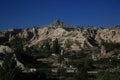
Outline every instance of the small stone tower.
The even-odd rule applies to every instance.
[[[60,25],[60,21],[56,19],[53,24],[56,26]]]
[[[62,21],[61,23],[61,21],[57,19],[53,22],[52,27],[56,28],[61,27],[65,26],[64,25],[64,22]]]

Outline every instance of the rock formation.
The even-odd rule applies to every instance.
[[[52,47],[52,45],[54,40],[57,38],[61,47],[61,55],[64,55],[64,52],[69,51],[67,52],[77,51],[82,53],[82,50],[88,50],[85,52],[90,53],[91,53],[93,61],[94,60],[96,60],[102,58],[100,57],[104,58],[107,55],[105,47],[102,45],[102,41],[109,42],[107,43],[111,42],[120,43],[120,28],[99,28],[89,27],[85,27],[67,26],[63,24],[65,23],[58,20],[56,20],[50,25],[49,25],[42,27],[36,27],[24,29],[11,29],[3,31],[0,31],[0,53],[4,53],[6,52],[10,53],[13,52],[12,48],[9,47],[9,45],[7,47],[6,44],[9,44],[11,41],[15,39],[25,39],[24,43],[23,45],[25,49],[26,45],[28,47],[35,46],[39,47],[43,46],[43,44],[47,41],[49,42]],[[25,69],[25,67],[17,58],[15,54],[14,56],[18,66],[21,66],[22,69]],[[53,61],[54,64],[59,66],[60,65],[56,62],[58,58],[57,59],[56,55],[52,56],[52,57],[56,59],[53,59]],[[48,58],[47,62],[52,61],[51,59],[49,60]],[[32,71],[34,71],[36,70],[31,68]],[[1,65],[3,61],[0,61],[0,63]],[[67,59],[66,57],[66,61],[68,61]],[[91,48],[91,52],[90,50]],[[43,60],[42,58],[41,60]],[[94,50],[95,49],[97,50]]]
[[[101,57],[105,57],[107,53],[106,54],[106,50],[105,46],[102,45],[101,48]]]
[[[82,28],[84,27],[76,27],[66,26],[63,24],[64,23],[58,20],[55,20],[55,21],[52,26],[54,26],[57,28],[50,28],[49,24],[48,26],[47,26],[36,28],[36,27],[24,29],[13,29],[4,31],[0,31],[0,44],[5,44],[3,43],[9,42],[14,39],[18,38],[22,38],[27,39],[27,44],[26,42],[25,46],[42,45],[47,39],[51,40],[50,43],[53,41],[54,41],[54,39],[58,38],[58,39],[60,43],[62,48],[66,49],[75,50],[80,50],[82,49],[96,47],[101,46],[101,41],[103,40],[107,42],[120,42],[120,28],[100,28],[88,27]],[[61,27],[58,26],[63,26]]]
[[[64,22],[62,21],[60,21],[56,19],[53,23],[52,26],[52,27],[56,28],[65,26],[64,25]]]
[[[10,47],[2,45],[0,45],[0,53],[4,53],[3,54],[7,52],[10,53],[14,52],[13,51]]]

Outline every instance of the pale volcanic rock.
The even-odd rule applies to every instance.
[[[99,29],[97,32],[96,39],[99,43],[101,40],[105,40],[107,42],[120,42],[120,29],[116,28],[118,29],[114,28],[110,29],[112,28],[106,28],[104,29]]]
[[[24,45],[27,46],[31,46],[36,45],[41,46],[45,41],[49,39],[49,43],[52,44],[53,41],[57,38],[58,38],[58,40],[62,48],[66,49],[66,48],[71,50],[75,50],[75,49],[79,50],[92,47],[96,47],[101,46],[101,41],[103,40],[107,42],[120,42],[120,28],[112,27],[114,28],[103,28],[87,27],[73,27],[65,25],[63,26],[62,24],[62,27],[57,27],[63,23],[57,20],[53,24],[42,27],[35,27],[24,29],[14,29],[2,31],[0,31],[0,43],[5,43],[9,41],[9,42],[14,39],[19,38],[23,38],[27,40],[26,44]],[[57,26],[55,27],[52,26]]]
[[[10,48],[10,47],[2,45],[0,45],[0,53],[7,53],[5,52],[10,53],[14,51]]]

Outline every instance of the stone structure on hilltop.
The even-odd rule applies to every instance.
[[[56,28],[65,26],[64,25],[64,22],[57,19],[53,22],[52,27]]]

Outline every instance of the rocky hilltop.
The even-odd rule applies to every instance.
[[[77,80],[75,79],[74,79],[76,74],[78,74],[80,69],[85,68],[86,73],[91,77],[88,78],[92,78],[89,80],[95,80],[96,76],[97,75],[102,71],[106,71],[104,72],[106,76],[105,72],[108,71],[113,74],[117,72],[120,73],[120,26],[114,27],[105,28],[87,27],[81,27],[65,25],[63,21],[55,20],[52,24],[41,27],[35,27],[23,29],[12,29],[0,31],[0,66],[5,64],[6,63],[6,59],[9,59],[12,54],[11,59],[13,60],[7,60],[8,62],[7,63],[15,64],[22,69],[22,72],[28,74],[32,72],[43,72],[47,74],[49,73],[50,76],[54,78],[61,76],[67,78],[64,80]],[[7,58],[7,55],[9,55],[9,58]],[[71,74],[73,75],[71,77],[70,73]],[[79,73],[83,73],[85,72],[81,72]],[[93,75],[94,77],[90,76]],[[71,79],[68,78],[73,78]],[[108,80],[110,79],[105,79]]]
[[[70,26],[63,24],[65,23],[58,20],[55,20],[54,23],[51,24],[43,27],[36,27],[24,29],[12,29],[1,31],[0,32],[0,45],[4,45],[5,43],[9,43],[11,40],[19,38],[27,40],[24,46],[28,46],[29,47],[35,45],[41,46],[46,40],[50,40],[48,41],[51,42],[55,40],[56,38],[58,39],[60,44],[63,49],[70,50],[79,50],[87,48],[97,47],[101,46],[101,41],[112,42],[120,42],[120,29],[119,27],[103,28],[87,27],[82,27]]]

